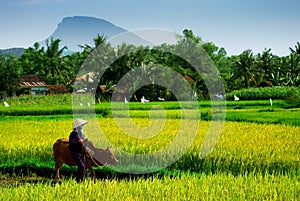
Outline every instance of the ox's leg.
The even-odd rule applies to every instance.
[[[89,170],[93,177],[94,181],[95,184],[96,182],[96,177],[95,172],[92,167],[92,166],[88,161],[86,164],[86,169],[90,169]]]
[[[95,184],[96,182],[96,178],[95,171],[93,170],[91,161],[89,157],[87,155],[86,157],[85,166],[86,168],[84,169],[89,169],[89,170],[93,177],[94,181]]]
[[[59,160],[55,160],[56,165],[55,163],[56,175],[56,182],[59,182],[60,180],[60,178],[59,171],[63,163],[64,162],[62,162]]]

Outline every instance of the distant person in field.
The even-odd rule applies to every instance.
[[[84,138],[84,134],[83,129],[85,124],[89,122],[88,121],[81,119],[76,118],[74,122],[73,129],[74,130],[70,133],[69,140],[69,149],[73,159],[78,167],[76,179],[77,182],[81,182],[84,180],[85,172],[85,161],[86,161],[83,144]]]

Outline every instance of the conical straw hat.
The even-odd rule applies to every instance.
[[[74,125],[73,126],[73,130],[74,128],[78,128],[78,127],[87,123],[89,122],[87,121],[82,119],[76,118],[75,117]]]

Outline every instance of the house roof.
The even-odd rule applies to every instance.
[[[94,81],[93,78],[97,75],[95,73],[91,72],[89,73],[87,73],[81,76],[76,78],[75,81],[84,81],[93,82]]]
[[[21,78],[21,88],[32,87],[47,87],[46,83],[44,82],[40,76],[41,75],[22,75]]]

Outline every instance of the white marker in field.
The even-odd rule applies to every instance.
[[[5,101],[4,100],[4,105],[5,107],[9,107],[10,105]]]
[[[128,103],[127,98],[125,96],[124,101],[126,103]]]
[[[142,97],[141,99],[141,103],[145,103],[150,101],[146,99],[145,99],[143,95]]]
[[[273,102],[272,104],[272,99],[270,97],[270,104],[272,107]]]
[[[165,101],[165,99],[163,98],[158,97],[158,100],[161,101]]]
[[[237,101],[241,100],[239,98],[239,96],[238,98],[235,94],[234,96],[234,100]]]

